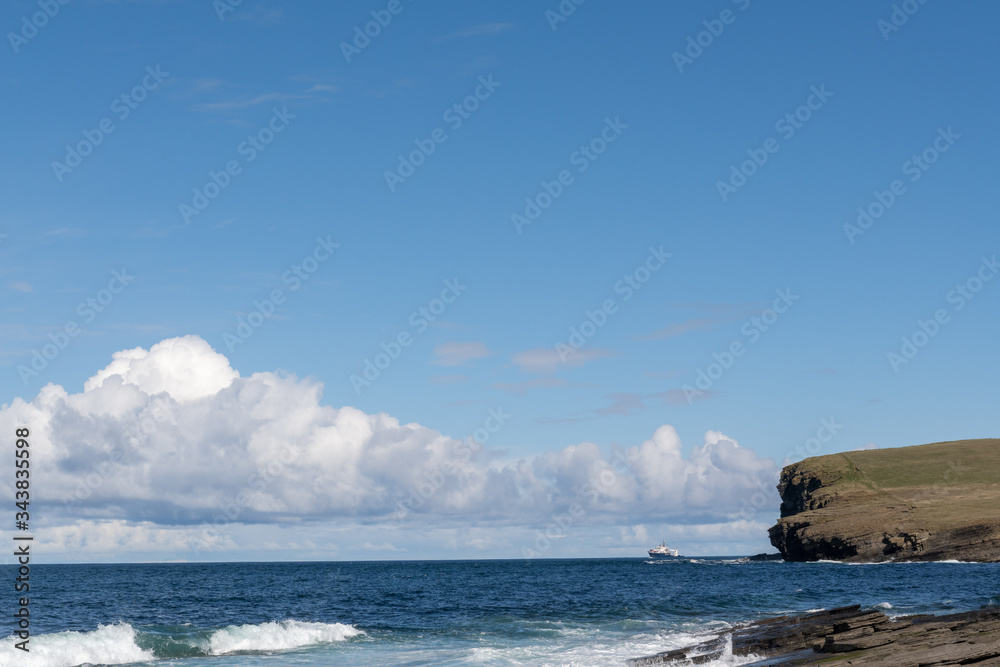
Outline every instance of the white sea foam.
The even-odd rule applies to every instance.
[[[279,622],[268,622],[256,625],[248,624],[237,626],[232,625],[214,632],[209,639],[209,654],[220,655],[237,652],[246,652],[287,650],[312,645],[339,642],[365,633],[352,626],[338,623],[330,624],[287,620]]]
[[[516,646],[482,646],[470,650],[458,664],[490,666],[501,665],[540,665],[544,667],[606,667],[626,664],[628,660],[712,641],[719,636],[720,626],[731,627],[728,623],[717,621],[709,624],[697,623],[685,624],[685,629],[678,628],[656,632],[643,632],[623,639],[614,633],[596,633],[589,629],[578,636],[562,635],[560,640]],[[760,661],[761,657],[756,655],[734,656],[730,644],[717,659],[699,663],[705,667],[736,667]]]
[[[25,652],[16,648],[14,643],[22,641],[11,636],[0,641],[0,667],[74,667],[85,664],[118,665],[158,660],[153,653],[137,646],[135,629],[127,622],[111,625],[99,625],[96,630],[86,632],[68,631],[32,636],[28,645],[31,651]],[[304,622],[288,620],[254,625],[231,626],[214,632],[208,640],[208,644],[197,647],[213,655],[219,655],[236,652],[255,652],[287,650],[301,647],[342,641],[365,633],[349,625]]]
[[[106,665],[117,665],[154,660],[153,654],[140,648],[135,641],[136,632],[127,622],[113,625],[101,625],[95,630],[88,632],[69,631],[33,636],[28,645],[29,653],[15,648],[15,643],[22,640],[9,637],[0,642],[0,667],[72,667],[88,663]]]
[[[732,635],[726,635],[725,642],[722,653],[718,658],[706,661],[696,663],[707,667],[735,667],[761,661],[765,657],[753,654],[738,656],[733,655]],[[686,664],[695,664],[690,661]]]
[[[844,563],[845,565],[862,567],[873,566],[903,565],[909,564],[907,561],[897,561],[890,559],[890,560],[874,562],[856,562]]]
[[[735,657],[731,656],[718,660],[711,660],[707,662],[697,663],[703,667],[736,667],[766,660],[764,656],[753,654],[748,655]]]
[[[881,602],[873,606],[876,608],[888,610],[888,609],[892,609],[893,607],[890,603],[886,602]]]

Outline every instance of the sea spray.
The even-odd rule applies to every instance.
[[[8,638],[0,641],[0,667],[71,667],[83,664],[117,665],[148,661],[155,658],[152,652],[140,648],[136,642],[136,633],[133,627],[126,622],[112,625],[101,625],[95,630],[88,632],[66,631],[57,633],[37,635],[33,638],[30,652],[26,654],[14,648],[14,638]]]
[[[220,655],[237,652],[287,650],[305,646],[343,641],[352,637],[364,634],[364,632],[349,625],[337,623],[333,624],[304,622],[292,620],[279,622],[269,622],[256,625],[247,624],[238,626],[232,626],[216,631],[209,640],[209,654]]]

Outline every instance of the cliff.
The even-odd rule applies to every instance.
[[[788,561],[840,560],[857,562],[954,560],[1000,562],[1000,439],[949,442],[893,449],[862,451],[809,458],[784,468],[778,487],[781,497],[781,518],[769,531],[770,541]]]

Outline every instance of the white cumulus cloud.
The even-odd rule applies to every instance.
[[[543,525],[551,515],[577,503],[585,513],[580,524],[637,525],[649,520],[685,523],[735,520],[754,493],[771,493],[776,509],[775,464],[718,432],[707,432],[704,443],[685,455],[675,429],[664,425],[639,445],[609,454],[588,441],[501,465],[502,453],[457,440],[418,423],[403,424],[387,414],[367,414],[354,408],[322,405],[322,383],[267,371],[242,377],[222,354],[194,335],[115,353],[110,364],[86,381],[82,392],[73,394],[51,383],[30,400],[18,399],[0,409],[0,433],[30,427],[34,501],[42,503],[65,544],[85,548],[90,535],[117,539],[122,546],[179,547],[192,539],[186,530],[209,523],[272,524],[335,522],[390,523],[401,518],[442,525]],[[0,476],[0,495],[13,498],[12,473]],[[636,528],[635,539],[648,537]]]

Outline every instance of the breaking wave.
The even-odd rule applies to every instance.
[[[127,623],[100,626],[95,630],[87,632],[67,631],[31,637],[28,653],[16,648],[15,643],[21,641],[12,636],[0,641],[0,667],[74,667],[85,664],[118,665],[174,658],[223,655],[235,653],[266,653],[291,650],[303,647],[341,642],[366,633],[350,625],[287,620],[257,624],[233,625],[221,629],[172,633],[138,631]]]
[[[0,667],[69,667],[89,663],[105,665],[118,665],[151,660],[155,658],[153,652],[140,648],[136,641],[136,631],[127,622],[113,625],[101,625],[95,630],[88,632],[67,631],[56,633],[39,635],[30,639],[28,646],[30,650],[26,652],[15,647],[15,643],[22,640],[9,637],[0,642]]]
[[[365,633],[349,625],[303,622],[292,620],[280,622],[270,622],[254,625],[231,626],[214,632],[209,641],[209,654],[220,655],[237,652],[270,651],[287,650],[310,645],[339,642]]]

